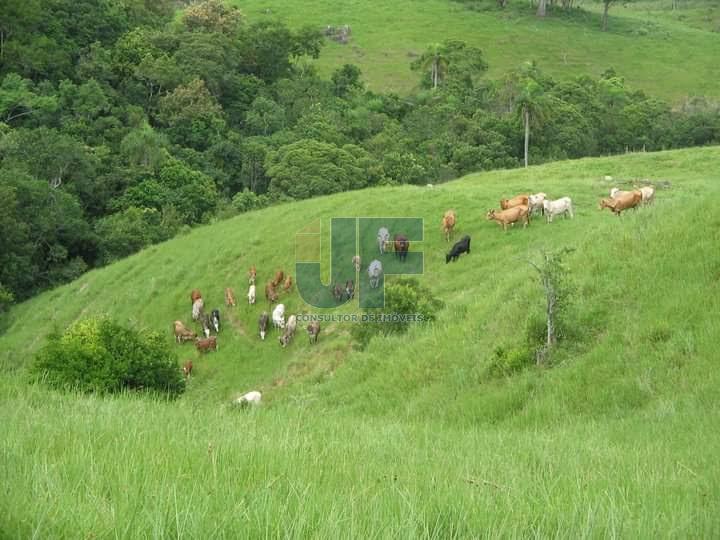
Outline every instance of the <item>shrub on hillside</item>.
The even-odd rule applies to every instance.
[[[185,383],[177,363],[176,355],[161,336],[156,332],[132,330],[105,318],[92,318],[77,322],[62,334],[52,334],[47,344],[37,354],[32,367],[33,376],[53,387],[63,389],[75,389],[85,392],[111,393],[127,389],[163,392],[175,396],[184,391]]]
[[[373,336],[405,333],[411,324],[424,324],[435,320],[435,315],[442,306],[442,301],[434,297],[429,289],[422,286],[415,278],[402,278],[385,285],[385,306],[381,309],[365,310],[366,315],[371,315],[372,319],[353,326],[351,330],[351,335],[361,349],[367,345]],[[417,320],[412,322],[405,321],[395,315],[417,315]]]

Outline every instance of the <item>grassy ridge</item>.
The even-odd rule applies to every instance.
[[[706,148],[556,163],[528,169],[477,174],[432,189],[409,186],[366,190],[271,208],[201,228],[14,307],[7,332],[0,337],[0,364],[7,376],[0,381],[1,465],[0,528],[8,537],[115,536],[350,536],[355,537],[550,536],[717,536],[720,472],[713,464],[719,448],[716,350],[720,277],[720,215],[716,208],[720,148]],[[24,382],[23,369],[54,324],[62,328],[81,315],[98,312],[168,332],[175,317],[189,321],[189,289],[199,287],[210,305],[220,305],[225,285],[244,292],[246,267],[255,262],[263,283],[277,267],[292,268],[294,232],[336,216],[384,214],[425,217],[425,282],[446,304],[431,330],[412,329],[407,336],[373,341],[366,352],[351,352],[345,325],[325,326],[318,346],[312,349],[302,333],[287,350],[280,350],[275,333],[263,344],[255,336],[255,321],[261,308],[241,304],[228,315],[232,323],[220,334],[220,352],[199,359],[190,346],[177,347],[194,360],[197,373],[184,396],[174,404],[130,396],[103,398],[55,394]],[[576,288],[570,341],[560,350],[551,369],[528,368],[507,379],[486,376],[495,347],[513,347],[523,340],[527,323],[542,314],[541,293],[526,259],[540,246],[555,248],[568,245],[577,249],[568,261]],[[483,215],[504,194],[541,189],[552,196],[571,195],[577,218],[503,232]],[[617,218],[596,209],[597,198],[608,191],[607,173],[619,180],[648,177],[666,182],[654,206]],[[458,210],[458,234],[472,234],[472,254],[446,266],[438,221],[449,206]],[[245,415],[226,406],[237,392],[260,388],[268,404]],[[306,309],[294,293],[284,299],[291,312]]]
[[[488,77],[499,77],[528,59],[535,59],[547,73],[560,79],[583,74],[598,75],[612,66],[634,87],[672,101],[678,101],[689,95],[719,96],[716,82],[720,77],[720,68],[714,59],[720,57],[720,42],[712,28],[697,28],[691,22],[705,19],[705,9],[715,13],[716,8],[708,3],[674,13],[663,10],[647,2],[638,7],[616,5],[611,11],[610,32],[600,31],[600,14],[595,11],[553,15],[542,21],[517,6],[504,12],[493,9],[482,11],[469,10],[461,4],[444,0],[424,0],[417,2],[382,2],[370,0],[337,4],[318,1],[297,2],[293,0],[249,0],[238,4],[250,21],[277,18],[294,27],[309,24],[318,27],[347,24],[352,27],[352,40],[346,46],[329,41],[316,65],[325,76],[346,62],[358,65],[371,89],[407,93],[417,85],[418,74],[410,71],[410,62],[431,44],[447,38],[461,39],[482,49],[490,67]],[[687,19],[677,19],[685,13]]]

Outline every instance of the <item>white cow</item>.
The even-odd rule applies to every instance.
[[[192,305],[192,318],[195,322],[198,320],[203,312],[204,302],[202,298],[198,298]]]
[[[257,391],[251,391],[239,397],[235,401],[235,403],[242,406],[252,405],[255,406],[260,405],[262,396],[261,392]]]
[[[528,203],[530,208],[531,213],[538,211],[544,214],[544,206],[543,204],[547,196],[545,193],[540,192],[533,195],[529,195],[528,199]]]
[[[253,284],[249,287],[247,298],[248,296],[248,301],[250,305],[252,305],[256,303],[256,286],[257,285]]]
[[[296,328],[297,324],[297,320],[295,315],[291,315],[288,319],[285,329],[284,333],[279,339],[282,347],[286,347],[292,339],[294,335]]]
[[[552,222],[554,216],[564,214],[567,218],[568,214],[572,218],[574,217],[571,198],[567,197],[563,197],[554,201],[545,200],[543,204],[546,218],[548,223]]]
[[[654,200],[655,189],[651,186],[644,186],[639,189],[642,194],[642,203],[648,205],[646,204],[651,204]]]
[[[383,227],[378,230],[377,238],[380,254],[384,254],[386,252],[386,248],[390,245],[390,234],[388,228]]]
[[[356,272],[360,272],[361,266],[361,259],[359,255],[356,255],[352,257],[352,263],[354,267]]]
[[[272,316],[273,325],[277,328],[281,329],[285,329],[285,315],[284,317],[285,308],[284,304],[278,304],[273,311]]]
[[[377,288],[379,283],[380,277],[383,271],[381,262],[376,259],[371,262],[368,268],[368,272],[370,283],[371,288]]]

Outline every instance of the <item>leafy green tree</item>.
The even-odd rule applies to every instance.
[[[283,128],[285,121],[285,112],[283,108],[271,99],[259,95],[253,102],[246,114],[245,121],[246,130],[252,135],[261,135],[265,136]]]
[[[342,98],[349,96],[354,91],[359,91],[363,89],[364,85],[361,79],[361,69],[352,64],[344,64],[342,67],[337,69],[332,73],[331,78],[334,88],[335,95]]]
[[[12,73],[5,76],[0,83],[0,117],[6,124],[18,123],[21,118],[41,112],[52,112],[56,110],[58,105],[56,97],[37,94],[32,87],[32,81],[21,78],[18,74]]]
[[[155,169],[167,158],[168,154],[166,150],[167,142],[163,134],[157,132],[145,121],[142,125],[129,131],[126,136],[122,139],[120,147],[120,152],[130,165],[139,167]]]
[[[446,40],[441,43],[432,44],[424,53],[411,64],[411,69],[421,71],[423,75],[421,82],[422,87],[429,87],[435,90],[440,86],[451,81],[456,89],[470,88],[476,79],[487,70],[487,64],[483,59],[480,49],[469,46],[462,40]]]
[[[94,228],[98,239],[98,255],[100,264],[107,264],[134,253],[147,246],[170,238],[175,231],[166,227],[163,221],[161,212],[153,208],[144,208],[130,207],[121,212],[103,217],[97,221]]]
[[[181,17],[182,24],[190,31],[198,31],[214,33],[221,33],[233,36],[237,34],[243,22],[244,17],[238,8],[231,6],[220,0],[205,0],[191,5],[184,10]]]

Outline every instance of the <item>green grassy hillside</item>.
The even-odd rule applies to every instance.
[[[431,44],[447,38],[461,39],[482,49],[490,66],[488,77],[500,77],[526,60],[535,59],[547,73],[560,79],[581,74],[598,75],[611,66],[626,77],[631,86],[671,101],[678,101],[689,95],[718,96],[720,69],[715,59],[720,57],[720,41],[712,22],[720,12],[713,2],[696,2],[675,12],[664,9],[663,2],[642,2],[636,7],[632,3],[614,5],[610,13],[610,31],[600,31],[600,15],[595,4],[586,1],[581,7],[591,10],[568,15],[558,12],[539,21],[531,11],[525,11],[526,3],[512,1],[506,12],[492,8],[493,2],[477,2],[477,6],[490,6],[490,9],[470,10],[462,4],[446,0],[425,0],[418,2],[381,2],[374,0],[339,3],[286,0],[249,0],[236,3],[251,20],[279,19],[293,27],[309,24],[317,27],[351,25],[352,39],[346,46],[329,41],[317,63],[321,73],[327,75],[346,62],[358,65],[371,89],[408,93],[417,83],[418,74],[410,71],[410,62]]]
[[[171,536],[208,537],[400,537],[537,536],[712,537],[720,533],[720,472],[715,463],[720,446],[717,353],[720,274],[719,147],[556,163],[527,169],[477,174],[433,188],[408,186],[371,189],[269,208],[195,230],[14,307],[0,339],[0,363],[6,376],[0,381],[1,466],[0,529],[7,537]],[[433,327],[411,329],[407,336],[373,340],[365,352],[352,351],[346,324],[325,325],[318,346],[311,348],[303,332],[283,351],[273,333],[265,343],[256,338],[255,323],[264,301],[255,306],[221,307],[224,286],[233,286],[241,298],[246,288],[246,268],[256,263],[261,284],[278,268],[293,269],[295,233],[336,216],[416,215],[425,219],[424,272],[420,280],[446,303]],[[185,394],[174,403],[130,395],[103,398],[59,394],[26,383],[25,368],[50,331],[95,312],[169,333],[173,319],[190,319],[189,290],[202,290],[208,307],[219,306],[229,321],[219,338],[220,351],[200,358],[190,345],[176,346],[183,358],[193,358],[196,371]],[[527,325],[542,317],[542,291],[527,261],[539,247],[552,248],[575,247],[567,262],[575,289],[567,338],[547,368],[529,367],[509,377],[490,377],[487,371],[498,348],[511,349],[524,342]],[[572,196],[577,217],[504,232],[483,216],[504,195],[541,189],[553,197]],[[655,205],[618,217],[597,210],[597,200],[614,184],[643,177],[661,182]],[[458,212],[458,232],[473,237],[472,253],[447,266],[438,223],[445,208]],[[227,405],[234,396],[251,389],[263,390],[265,404],[255,411],[236,411]],[[283,298],[290,312],[311,310],[293,293]]]

